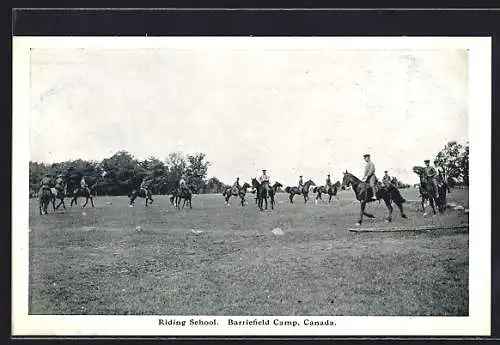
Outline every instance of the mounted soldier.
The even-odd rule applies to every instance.
[[[150,180],[145,177],[142,181],[140,185],[140,190],[143,191],[146,196],[148,195],[148,191],[150,187]]]
[[[438,192],[437,173],[436,169],[432,166],[430,164],[430,159],[429,161],[428,159],[424,161],[425,165],[425,170],[427,181],[427,183],[433,186],[434,188],[435,195],[436,201],[439,197]]]
[[[179,183],[179,188],[182,192],[182,190],[187,191],[189,191],[189,189],[186,182],[186,175],[182,175],[180,180]]]
[[[328,192],[332,187],[331,181],[330,174],[327,174],[327,176],[325,184],[325,189],[327,193],[328,193]]]
[[[262,188],[266,189],[268,192],[270,188],[269,186],[270,178],[268,174],[267,176],[267,172],[264,168],[262,171],[263,174],[259,177],[259,183],[261,184]]]
[[[241,187],[239,181],[239,177],[237,177],[235,182],[234,183],[232,187],[232,193],[238,195],[241,189]]]
[[[52,188],[52,181],[51,174],[48,173],[44,175],[44,176],[41,180],[40,184],[39,195],[40,195],[43,190],[48,190],[50,191],[51,186]]]
[[[301,192],[302,192],[304,184],[303,181],[303,176],[301,175],[299,176],[298,187]]]
[[[61,196],[65,196],[66,183],[63,174],[58,174],[55,181],[55,187],[57,191],[57,193]]]
[[[365,188],[369,187],[372,189],[373,195],[372,200],[376,200],[375,196],[377,191],[376,188],[376,184],[375,167],[374,163],[371,161],[371,157],[370,154],[364,154],[363,157],[366,163],[364,176],[362,180],[365,184]]]
[[[386,188],[387,188],[392,185],[392,178],[388,175],[388,171],[384,171],[384,175],[382,179],[382,185]]]

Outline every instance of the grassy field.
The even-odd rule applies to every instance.
[[[144,208],[144,199],[139,199],[134,208],[128,208],[128,197],[99,197],[95,199],[96,208],[69,207],[54,214],[39,217],[36,200],[30,200],[30,267],[29,314],[244,315],[416,315],[468,315],[468,230],[436,230],[425,232],[358,233],[346,231],[357,221],[359,207],[351,191],[340,191],[338,199],[329,204],[302,203],[298,197],[293,205],[289,204],[286,194],[278,194],[275,210],[261,212],[251,203],[243,208],[233,199],[231,207],[225,207],[222,195],[196,195],[193,200],[193,209],[176,210],[170,204],[167,196],[156,196],[152,207]],[[440,217],[423,217],[419,203],[408,202],[405,206],[409,219],[402,219],[396,209],[390,226],[440,224],[449,225],[468,224],[468,216],[461,211],[448,210]],[[378,218],[366,219],[362,227],[389,226],[382,221],[387,209],[384,204],[372,203],[366,208]],[[455,189],[448,199],[468,207],[468,191]],[[407,200],[417,199],[417,190],[410,189],[402,191]],[[277,226],[285,232],[280,237],[271,232]]]

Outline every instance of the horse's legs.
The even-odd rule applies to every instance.
[[[357,225],[361,225],[363,220],[363,216],[366,204],[366,202],[365,201],[361,201],[360,206],[360,215],[359,219],[357,223]]]
[[[293,204],[293,198],[294,194],[292,193],[289,195],[290,203]]]
[[[408,218],[406,214],[404,213],[403,204],[398,202],[396,202],[396,204],[398,207],[400,211],[401,215],[401,217],[406,219]]]
[[[330,203],[333,195],[331,194],[329,194],[329,198],[328,203]]]
[[[385,197],[384,200],[385,203],[389,211],[389,214],[387,218],[387,221],[390,222],[392,221],[392,216],[393,208],[390,201],[389,197]]]
[[[430,204],[433,211],[433,214],[436,215],[434,200],[435,199],[431,196],[430,195],[429,200]]]

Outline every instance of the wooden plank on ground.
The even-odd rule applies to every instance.
[[[412,231],[426,231],[443,229],[462,229],[470,227],[467,225],[445,226],[441,225],[435,225],[431,226],[422,226],[400,227],[376,227],[366,228],[360,227],[352,228],[348,228],[349,231],[354,232],[389,232]]]

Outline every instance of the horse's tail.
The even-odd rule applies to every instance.
[[[398,189],[396,187],[392,186],[391,187],[391,196],[393,200],[396,204],[401,204],[406,202],[406,201],[402,196]]]

